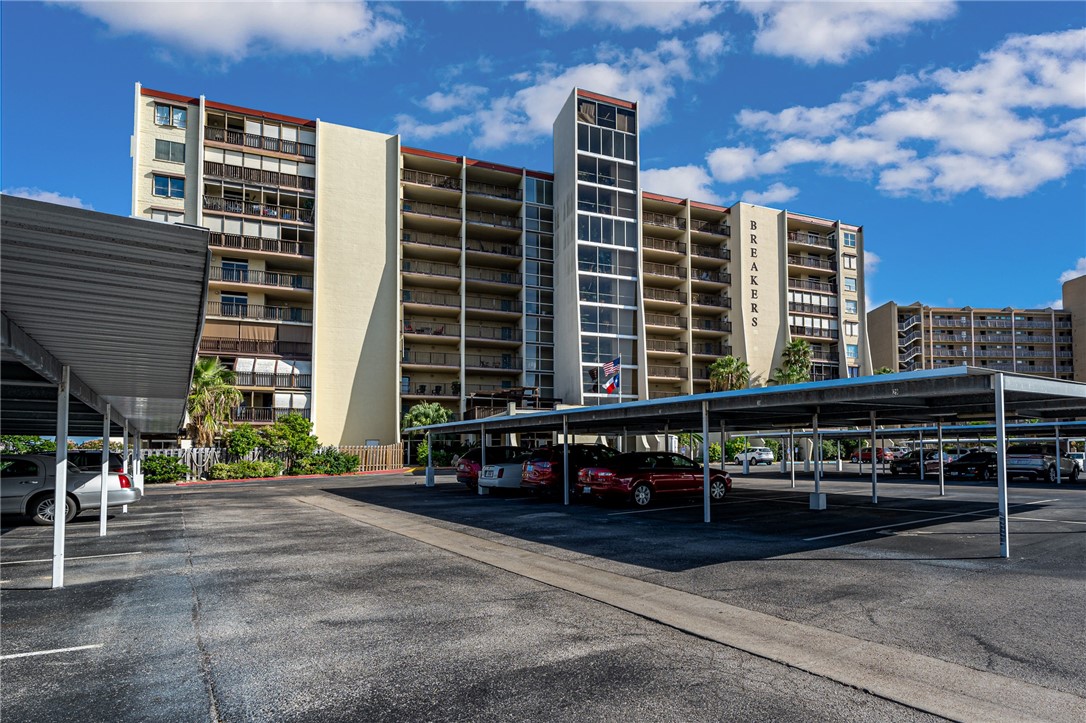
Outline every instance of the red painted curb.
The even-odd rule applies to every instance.
[[[173,483],[177,486],[187,486],[238,483],[258,481],[272,481],[326,478],[401,473],[409,468],[398,468],[396,469],[348,473],[341,475],[328,475],[320,474],[270,477],[266,478],[252,478],[217,480],[196,480]]]

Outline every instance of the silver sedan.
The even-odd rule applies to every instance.
[[[39,525],[53,525],[55,513],[56,458],[51,455],[20,454],[0,456],[0,513],[28,515]],[[82,511],[99,509],[101,497],[101,473],[84,472],[69,461],[67,468],[67,496],[64,520],[69,521]],[[107,479],[107,502],[109,506],[132,504],[140,500],[142,495],[127,475],[110,473]]]

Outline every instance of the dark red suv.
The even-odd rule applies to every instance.
[[[533,451],[524,463],[521,488],[530,491],[545,494],[556,494],[562,492],[564,483],[564,454],[562,445],[541,447]],[[569,462],[571,479],[575,481],[582,468],[604,464],[619,454],[616,450],[600,444],[570,444],[569,449]]]
[[[472,489],[476,488],[480,471],[482,466],[482,448],[472,448],[463,454],[458,460],[456,466],[456,477],[457,481],[465,484]],[[486,464],[496,464],[509,461],[524,453],[524,450],[514,446],[494,446],[486,448]]]
[[[621,455],[602,465],[585,468],[579,473],[578,492],[597,498],[619,498],[629,500],[638,506],[647,506],[656,496],[679,495],[693,496],[703,492],[704,469],[697,461],[682,455],[665,452],[636,452]],[[723,500],[732,487],[732,480],[726,471],[709,469],[709,496],[715,501]]]

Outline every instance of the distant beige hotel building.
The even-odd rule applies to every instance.
[[[887,367],[896,371],[907,371],[963,365],[1070,380],[1086,381],[1086,276],[1063,284],[1063,309],[965,308],[932,307],[919,303],[904,305],[889,302],[868,313],[868,325],[872,359],[875,368]]]
[[[748,361],[756,382],[768,380],[789,340],[806,339],[813,348],[815,380],[872,373],[865,326],[862,226],[743,203],[727,207],[641,190],[637,105],[575,88],[554,123],[554,172],[537,171],[404,146],[399,137],[136,87],[133,145],[133,215],[208,227],[213,257],[206,319],[200,349],[233,367],[246,401],[234,414],[239,421],[269,422],[290,409],[310,416],[322,441],[344,444],[396,440],[402,412],[419,401],[438,401],[462,418],[487,417],[508,405],[598,404],[709,391],[708,365],[727,353]],[[619,387],[609,394],[601,366],[620,359]]]

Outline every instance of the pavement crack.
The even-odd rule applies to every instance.
[[[184,504],[181,504],[181,516],[182,538],[185,542],[186,564],[187,568],[185,576],[189,583],[192,595],[191,619],[195,636],[196,645],[199,655],[201,675],[207,692],[209,709],[209,718],[212,723],[221,723],[222,719],[219,712],[219,705],[211,668],[211,656],[204,642],[201,630],[201,617],[202,607],[194,576],[193,551],[187,533],[187,523]]]

